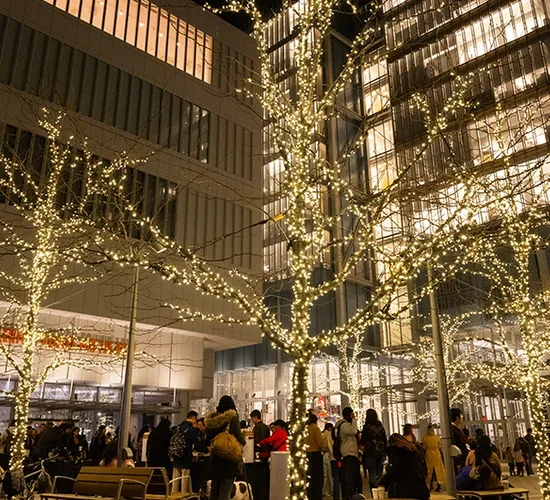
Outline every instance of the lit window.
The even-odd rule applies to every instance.
[[[128,8],[128,21],[125,38],[126,42],[132,45],[136,45],[136,31],[138,23],[139,4],[138,0],[130,0]]]
[[[78,16],[79,14],[80,0],[70,0],[69,4],[68,11],[71,15],[79,17]]]
[[[103,27],[103,20],[105,8],[105,4],[104,0],[100,0],[98,3],[97,0],[94,4],[94,9],[92,22],[93,26],[98,27],[96,28],[102,29]]]
[[[176,64],[177,68],[183,71],[185,70],[185,64],[186,44],[187,28],[187,24],[183,21],[179,19],[179,23],[177,37],[177,49]]]
[[[136,47],[143,51],[146,51],[147,33],[148,20],[149,10],[149,5],[142,1],[141,0],[139,7],[139,20],[138,24],[137,31]]]
[[[150,55],[155,56],[156,54],[157,37],[158,29],[158,20],[159,8],[151,3],[150,7],[149,22],[148,27],[149,25],[147,36],[147,51]]]
[[[204,49],[204,34],[201,30],[197,30],[196,51],[196,60],[194,76],[202,80],[203,74]]]
[[[166,50],[168,39],[168,14],[163,8],[160,11],[159,27],[158,44],[157,53],[157,57],[163,61],[167,60],[166,59]]]
[[[194,75],[195,63],[195,34],[196,30],[194,26],[188,25],[187,46],[186,71],[189,74]]]
[[[178,19],[170,15],[168,25],[168,41],[166,62],[171,65],[175,67],[176,55],[177,29]]]
[[[212,83],[213,43],[212,37],[179,19],[146,0],[43,0],[46,2],[118,38],[207,83]]]
[[[205,35],[205,55],[204,62],[205,66],[204,71],[204,81],[207,83],[211,83],[212,67],[212,37]]]
[[[91,0],[82,0],[81,10],[80,15],[80,19],[87,23],[91,23],[92,18],[93,6],[93,1]]]
[[[128,11],[127,13],[128,5],[128,0],[119,0],[118,5],[118,10],[115,22],[116,22],[115,35],[118,39],[125,40],[125,34],[126,22],[128,18]]]

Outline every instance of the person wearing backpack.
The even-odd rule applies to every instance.
[[[430,498],[430,492],[426,484],[427,476],[427,468],[424,451],[418,443],[410,441],[400,434],[392,434],[389,439],[389,444],[387,449],[388,455],[388,464],[385,475],[380,480],[378,485],[386,488],[389,498],[409,498],[421,500],[426,500]]]
[[[209,413],[205,418],[205,424],[207,432],[207,439],[211,453],[211,491],[209,500],[229,500],[234,481],[242,470],[242,448],[246,442],[240,430],[239,419],[233,399],[227,395],[223,395],[220,400],[215,412]]]
[[[362,430],[360,443],[363,447],[363,464],[369,475],[370,488],[375,488],[383,473],[383,465],[386,458],[386,451],[388,442],[386,433],[384,428],[378,417],[377,412],[372,408],[367,410],[366,415],[366,420]]]
[[[170,440],[169,451],[169,456],[173,463],[173,480],[185,476],[190,476],[190,471],[193,458],[193,451],[198,442],[198,434],[197,423],[198,413],[195,411],[190,411],[187,415],[186,420],[180,423],[174,430]],[[184,486],[189,485],[182,480],[172,482],[172,493],[192,493],[189,491],[184,491]]]

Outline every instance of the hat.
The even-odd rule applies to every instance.
[[[236,410],[236,407],[232,397],[228,395],[223,395],[220,399],[219,403],[216,409],[218,413],[222,413],[228,410]]]

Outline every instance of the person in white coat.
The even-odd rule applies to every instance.
[[[335,434],[340,440],[340,452],[342,456],[342,494],[343,500],[349,500],[357,493],[362,493],[362,483],[360,477],[360,469],[358,439],[358,428],[356,419],[352,408],[346,407],[343,411],[343,418],[336,423]]]

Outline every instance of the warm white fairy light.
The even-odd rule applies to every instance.
[[[76,160],[85,165],[86,173],[82,194],[74,197],[71,201],[59,202],[59,196],[66,188],[64,174],[65,170],[75,170],[76,165],[71,158],[73,151],[61,137],[62,113],[51,120],[46,111],[46,117],[40,124],[48,134],[49,146],[46,152],[48,167],[42,184],[35,183],[23,159],[0,156],[0,167],[4,175],[0,177],[0,187],[10,204],[0,224],[0,245],[8,256],[17,260],[13,275],[5,268],[0,273],[4,283],[0,291],[10,305],[2,321],[0,345],[0,355],[4,356],[9,371],[15,373],[18,379],[18,387],[14,394],[16,423],[10,468],[16,470],[22,467],[31,395],[56,368],[67,362],[64,352],[77,351],[90,354],[90,359],[80,358],[72,362],[88,368],[111,362],[124,354],[124,348],[110,343],[80,338],[74,331],[66,330],[50,331],[40,325],[40,312],[53,293],[68,285],[89,283],[97,280],[101,273],[93,266],[87,267],[83,265],[92,249],[113,240],[112,234],[99,229],[86,210],[94,197],[122,193],[126,163],[116,161],[107,166],[98,161],[92,161],[88,151]],[[46,349],[51,350],[53,355],[40,373],[33,372],[33,365],[40,351]],[[99,360],[97,356],[107,355],[108,360]],[[78,145],[87,151],[86,142]]]

